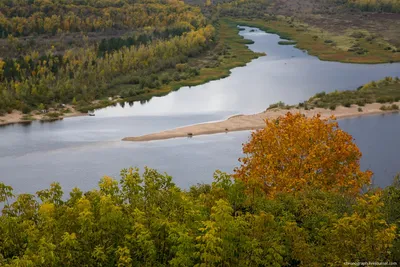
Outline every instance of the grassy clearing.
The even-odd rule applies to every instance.
[[[366,104],[375,103],[391,103],[400,101],[400,79],[398,78],[386,77],[385,79],[378,81],[373,81],[362,86],[355,90],[337,91],[327,94],[324,92],[319,93],[303,103],[299,103],[299,107],[304,107],[308,109],[311,109],[315,107],[322,108],[327,108],[334,110],[338,106],[350,107],[352,105],[357,105],[361,107]],[[391,104],[388,108],[392,108]],[[394,105],[392,109],[396,109]]]
[[[296,47],[300,49],[305,49],[312,55],[316,56],[321,60],[351,63],[362,63],[367,64],[396,62],[400,62],[400,48],[395,47],[384,40],[364,30],[355,28],[347,30],[346,35],[337,35],[292,19],[281,16],[279,16],[274,20],[267,20],[255,19],[251,20],[245,19],[231,19],[240,25],[247,26],[257,27],[267,32],[279,34],[282,38],[292,40],[297,42]]]
[[[213,54],[212,50],[206,55],[196,58],[191,58],[187,64],[188,67],[193,66],[201,66],[199,73],[187,79],[176,81],[172,81],[167,84],[162,85],[158,88],[152,89],[147,88],[143,90],[137,95],[123,98],[120,102],[141,101],[145,101],[150,99],[154,96],[162,96],[185,86],[196,86],[207,82],[213,80],[224,78],[230,75],[230,70],[236,67],[244,66],[249,62],[254,59],[266,54],[263,53],[256,53],[247,48],[247,44],[252,44],[253,41],[245,39],[238,34],[241,29],[237,27],[237,23],[233,21],[225,19],[221,19],[218,28],[218,37],[217,46],[223,46],[224,48],[222,54]],[[115,102],[100,101],[99,103],[78,107],[78,111],[85,112],[91,110],[105,107],[115,103]],[[117,86],[129,88],[134,85],[128,84],[120,84]],[[171,76],[177,72],[174,70],[169,70]]]

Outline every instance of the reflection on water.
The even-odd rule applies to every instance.
[[[93,188],[100,177],[105,174],[116,175],[122,167],[148,165],[170,173],[178,184],[185,187],[201,181],[209,182],[214,170],[218,168],[230,172],[241,154],[241,144],[248,138],[248,132],[233,133],[174,140],[142,143],[125,143],[118,141],[125,136],[141,135],[196,123],[219,120],[238,113],[246,114],[260,112],[273,103],[280,101],[290,104],[301,102],[318,92],[335,90],[352,89],[373,79],[399,75],[400,64],[367,65],[324,62],[293,47],[276,45],[280,37],[262,31],[250,32],[250,27],[239,33],[256,42],[248,47],[255,51],[267,53],[267,56],[254,60],[245,67],[233,69],[230,77],[193,87],[186,87],[162,97],[155,97],[148,101],[134,102],[117,105],[96,111],[96,117],[77,117],[51,123],[34,122],[29,125],[15,125],[0,128],[0,180],[12,185],[19,191],[33,192],[48,185],[51,181],[60,181],[68,189],[76,185],[86,189]],[[371,166],[376,173],[376,183],[383,186],[388,184],[388,177],[396,171],[392,149],[398,149],[393,128],[395,124],[399,125],[399,116],[388,116],[383,119],[376,117],[361,119],[344,120],[340,123],[346,130],[354,134],[364,154],[363,167]],[[377,138],[385,133],[389,136],[381,139]],[[376,134],[377,139],[371,139]]]

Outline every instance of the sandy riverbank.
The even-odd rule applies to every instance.
[[[368,104],[362,107],[362,112],[358,111],[358,106],[354,105],[348,108],[340,106],[333,110],[320,108],[316,108],[312,110],[298,109],[278,109],[268,110],[257,114],[249,115],[239,115],[233,116],[223,121],[209,123],[205,123],[187,126],[161,132],[141,136],[124,138],[123,141],[147,141],[168,139],[182,137],[221,133],[226,132],[262,129],[265,125],[264,119],[274,119],[286,114],[288,112],[296,113],[299,112],[303,114],[308,118],[320,113],[322,118],[327,118],[333,115],[338,119],[343,118],[355,117],[368,115],[388,113],[394,111],[383,111],[379,109],[383,104],[375,103],[372,104]],[[400,101],[395,104],[400,105]]]
[[[31,120],[24,120],[23,118],[25,114],[24,114],[20,111],[14,110],[12,113],[4,115],[5,116],[0,116],[0,126],[1,126],[20,123],[29,123],[33,121]],[[86,113],[82,113],[78,111],[77,111],[71,106],[67,105],[66,108],[68,108],[71,112],[63,114],[63,115],[58,118],[61,119],[70,117],[83,116],[88,114]],[[35,114],[29,116],[34,120],[40,120],[44,119],[44,118],[43,114]]]

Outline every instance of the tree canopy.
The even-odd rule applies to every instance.
[[[295,114],[287,113],[287,115],[274,120],[267,120],[265,128],[252,133],[250,141],[243,146],[243,151],[247,156],[240,159],[241,167],[236,170],[235,177],[243,181],[251,187],[256,186],[262,188],[266,194],[272,196],[280,192],[294,192],[303,190],[309,186],[323,190],[334,191],[340,193],[357,195],[364,186],[370,184],[371,171],[362,172],[360,168],[359,161],[362,155],[357,146],[353,143],[352,136],[340,129],[334,118],[322,119],[317,115],[311,118],[307,118],[299,113]]]
[[[48,188],[32,194],[14,195],[12,187],[0,183],[0,203],[3,207],[0,219],[0,266],[308,266],[340,266],[347,262],[395,262],[400,260],[399,240],[400,178],[396,178],[393,185],[383,190],[371,189],[364,193],[348,186],[343,187],[348,193],[333,187],[322,186],[322,179],[337,179],[337,183],[347,181],[340,170],[333,176],[330,168],[313,174],[303,170],[300,175],[316,181],[309,184],[299,181],[296,175],[291,181],[286,175],[293,172],[284,168],[276,169],[276,165],[261,165],[265,170],[274,168],[276,177],[283,178],[299,190],[276,190],[272,199],[269,191],[262,187],[252,187],[251,192],[247,181],[216,170],[213,184],[198,184],[185,191],[174,184],[171,177],[146,167],[142,175],[137,168],[122,169],[119,181],[107,176],[101,179],[96,189],[84,193],[76,187],[65,197],[59,183],[54,183]],[[319,118],[306,119],[295,115],[288,115],[279,122],[270,122],[267,127],[287,141],[286,127],[299,127],[296,138],[290,140],[304,150],[325,145],[335,147],[326,156],[333,160],[341,158],[338,154],[349,153],[344,147],[335,145],[322,138],[323,134],[332,136],[333,140],[347,142],[351,152],[360,155],[351,144],[349,136],[338,132],[335,122],[324,121]],[[306,163],[312,168],[330,166],[320,158]],[[316,146],[304,146],[311,136]],[[253,146],[244,146],[249,154],[252,147],[255,153],[260,150]],[[359,172],[358,168],[344,166],[345,170]],[[290,148],[286,147],[289,152],[279,151],[286,157],[290,155]],[[259,132],[252,136],[253,141],[260,137]],[[300,160],[292,159],[294,165]],[[304,124],[297,125],[298,120]],[[317,138],[317,131],[321,137]]]

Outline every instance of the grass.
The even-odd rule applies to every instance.
[[[386,77],[385,79],[378,81],[373,81],[362,86],[361,86],[356,90],[336,91],[331,93],[322,92],[317,94],[304,103],[298,104],[303,106],[314,107],[329,108],[333,110],[338,106],[350,107],[352,105],[357,105],[361,107],[369,103],[391,103],[400,101],[400,79],[390,77]],[[395,109],[396,104],[392,104],[391,108]]]
[[[266,32],[278,34],[282,38],[292,40],[296,42],[296,47],[300,49],[307,50],[310,55],[317,56],[319,59],[327,61],[334,61],[350,63],[360,63],[367,64],[396,62],[400,62],[400,52],[392,52],[398,50],[383,39],[376,36],[372,35],[366,31],[358,30],[357,33],[362,32],[362,35],[358,34],[354,34],[354,29],[350,30],[344,35],[337,35],[309,25],[280,16],[276,20],[246,19],[231,19],[238,24],[245,26],[257,27]],[[391,47],[390,51],[387,47]]]

